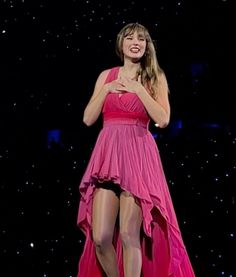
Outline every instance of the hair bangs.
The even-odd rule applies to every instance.
[[[128,25],[124,31],[123,36],[126,37],[129,35],[131,35],[135,32],[137,32],[140,37],[144,37],[146,40],[148,36],[147,35],[146,28],[140,24],[136,23],[132,23]]]

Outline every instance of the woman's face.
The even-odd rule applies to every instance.
[[[135,31],[134,32],[129,34],[124,37],[123,44],[123,49],[124,59],[125,59],[138,60],[144,55],[146,47],[146,40],[143,32],[139,32]]]

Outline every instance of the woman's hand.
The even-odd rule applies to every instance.
[[[112,81],[108,83],[107,83],[104,85],[105,89],[107,92],[116,93],[125,93],[126,91],[123,84],[121,83],[119,79],[117,79]]]
[[[139,75],[137,80],[132,79],[122,76],[117,79],[117,82],[122,86],[122,90],[126,92],[130,92],[132,93],[139,94],[139,93],[144,91],[145,89],[141,82],[141,75]]]
[[[124,93],[129,92],[138,94],[141,91],[145,90],[145,89],[141,82],[141,76],[138,77],[138,80],[136,80],[121,76],[117,79],[109,83],[105,84],[106,88],[106,90],[112,93]]]

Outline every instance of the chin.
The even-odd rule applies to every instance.
[[[132,62],[136,63],[134,62],[139,62],[142,57],[143,56],[138,55],[140,56],[134,56],[136,57],[133,56],[129,58],[132,60]]]

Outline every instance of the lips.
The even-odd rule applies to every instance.
[[[130,51],[133,53],[137,53],[141,50],[137,47],[133,47],[129,49],[131,50]]]

